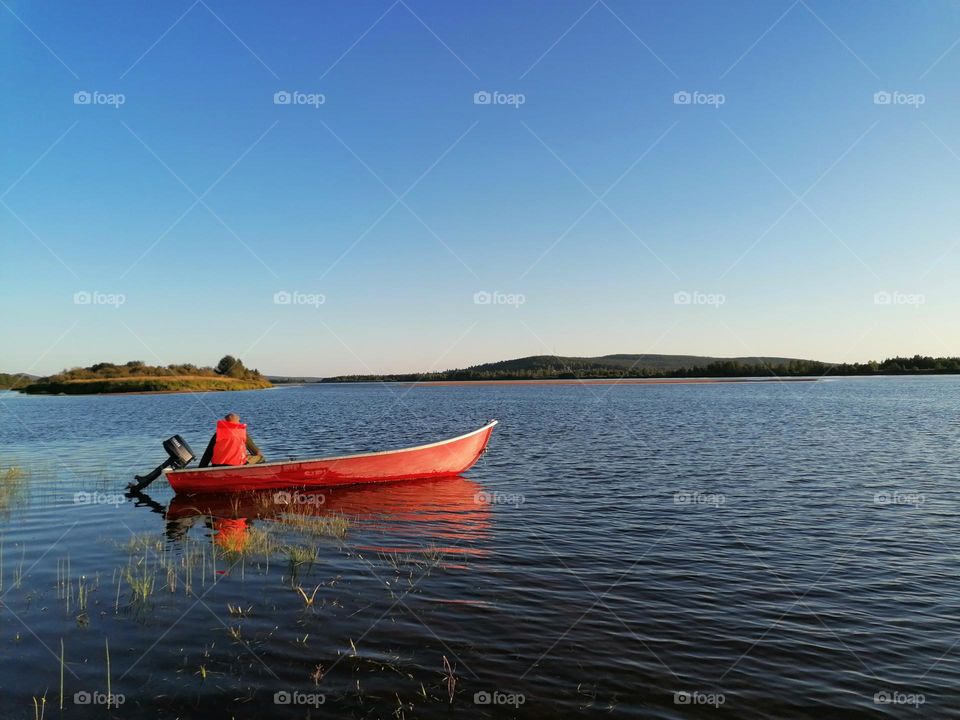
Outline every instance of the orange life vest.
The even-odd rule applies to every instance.
[[[230,422],[225,420],[218,420],[216,428],[216,437],[212,457],[212,464],[237,466],[246,464],[247,458],[246,442],[247,438],[246,429],[246,424]]]

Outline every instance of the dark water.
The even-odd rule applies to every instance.
[[[45,398],[0,394],[0,465],[26,468],[21,492],[3,503],[0,608],[0,718],[34,718],[33,698],[47,696],[46,717],[646,717],[651,718],[960,717],[960,610],[957,427],[960,378],[846,379],[816,383],[661,386],[445,387],[326,386],[231,394]],[[151,505],[113,495],[130,476],[162,460],[161,439],[180,431],[200,452],[216,416],[239,411],[269,459],[403,446],[460,434],[495,416],[501,420],[484,460],[462,479],[328,492],[322,505],[301,503],[285,514],[254,498],[205,507],[173,500],[163,480],[150,487]],[[310,533],[297,518],[350,518],[345,538]],[[118,710],[84,702],[86,695],[106,692],[108,641],[110,690],[124,699]],[[278,544],[261,556],[232,544],[260,531]],[[154,577],[153,591],[139,600],[133,590],[138,578]],[[64,711],[60,711],[60,642],[64,646]],[[297,586],[316,597],[308,607]]]

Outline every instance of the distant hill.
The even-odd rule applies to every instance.
[[[615,354],[596,357],[533,356],[479,365],[463,369],[421,374],[359,375],[325,378],[324,382],[395,382],[499,380],[598,379],[622,378],[799,377],[848,376],[960,374],[960,357],[935,357],[916,355],[912,357],[897,357],[863,363],[828,363],[820,361],[778,357],[751,357],[719,358],[706,356]]]
[[[422,374],[353,375],[325,378],[324,382],[394,381],[407,382],[421,380],[487,380],[546,379],[685,376],[786,375],[819,374],[829,368],[830,364],[793,358],[777,357],[751,357],[721,358],[706,356],[647,354],[613,354],[596,357],[571,357],[539,355],[483,364],[461,369]]]
[[[726,362],[733,362],[745,365],[757,365],[778,366],[796,362],[807,362],[796,358],[774,357],[745,357],[723,358],[707,356],[648,354],[613,354],[595,357],[571,357],[538,355],[484,364],[467,368],[473,372],[479,373],[492,372],[506,372],[546,370],[564,372],[586,369],[615,369],[620,371],[649,369],[668,372],[698,367],[704,367],[713,363]]]

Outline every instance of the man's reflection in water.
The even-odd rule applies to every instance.
[[[126,493],[126,497],[133,500],[135,507],[147,507],[151,512],[165,516],[165,533],[167,540],[171,543],[179,543],[186,539],[191,529],[197,526],[202,526],[210,530],[215,530],[215,524],[210,516],[201,513],[198,508],[195,514],[182,513],[175,517],[168,517],[167,506],[155,500],[144,491],[136,492],[131,491]],[[243,522],[247,522],[244,517]]]

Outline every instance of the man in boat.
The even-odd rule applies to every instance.
[[[223,419],[217,422],[216,432],[211,438],[202,457],[199,467],[218,466],[239,466],[264,462],[264,457],[255,442],[247,435],[246,425],[239,422],[239,416],[235,413],[228,413]],[[130,496],[138,494],[160,476],[169,463],[163,463],[145,476],[135,475],[136,482],[127,485]]]
[[[218,420],[215,433],[211,438],[204,452],[199,464],[200,468],[211,466],[237,466],[260,463],[264,461],[264,457],[257,445],[247,433],[246,424],[240,423],[240,417],[235,413],[228,413],[222,420]]]

